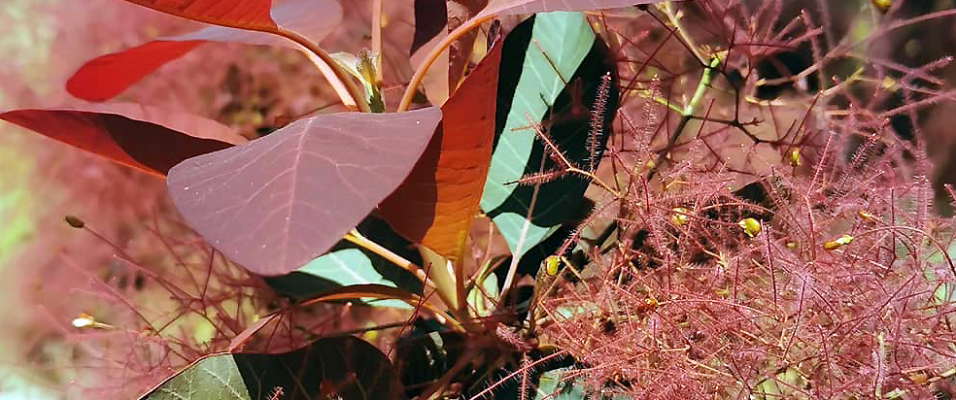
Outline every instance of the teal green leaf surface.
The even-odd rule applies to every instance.
[[[200,359],[145,394],[140,400],[254,400],[275,398],[285,400],[315,400],[331,398],[365,400],[378,399],[387,400],[403,398],[402,386],[389,361],[383,353],[369,343],[351,336],[319,339],[305,347],[287,353],[275,354],[260,354],[244,353],[211,355]]]
[[[545,372],[540,378],[537,389],[535,400],[568,400],[593,399],[622,400],[630,399],[630,396],[619,394],[613,394],[611,390],[603,391],[599,394],[592,390],[587,390],[584,386],[584,379],[575,379],[575,375],[579,377],[580,372],[570,368],[561,368]]]
[[[541,376],[538,385],[535,400],[542,400],[546,399],[561,400],[583,399],[588,398],[581,385],[575,385],[574,379],[563,379],[562,377],[573,371],[567,368],[563,368],[546,372]]]
[[[421,282],[412,274],[385,259],[346,240],[342,240],[327,253],[311,261],[296,271],[286,275],[275,277],[265,277],[266,282],[277,292],[298,301],[310,298],[317,294],[339,287],[353,285],[376,284],[399,288],[417,294],[421,294],[422,288]],[[389,228],[386,223],[376,217],[368,217],[356,228],[362,235],[404,257],[417,265],[421,265],[421,259],[417,252],[411,250],[411,244]],[[371,305],[401,308],[411,308],[408,304],[395,300],[374,300],[367,303]]]
[[[535,15],[517,26],[505,40],[499,78],[495,147],[480,207],[494,222],[508,243],[513,255],[518,257],[548,237],[562,224],[577,215],[589,182],[581,176],[567,175],[535,185],[520,185],[515,182],[528,175],[564,170],[564,166],[555,163],[545,145],[530,126],[538,123],[573,166],[587,171],[593,163],[589,160],[600,160],[611,127],[617,104],[617,71],[603,40],[595,35],[583,13],[555,12]],[[591,127],[591,115],[595,110],[598,115],[596,127]]]

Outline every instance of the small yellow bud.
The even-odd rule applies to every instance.
[[[550,276],[555,276],[558,274],[558,270],[561,262],[560,257],[553,255],[548,257],[545,261],[545,272]]]
[[[846,234],[834,240],[825,242],[823,246],[825,250],[834,250],[849,244],[853,241],[853,237]]]
[[[96,324],[94,317],[86,313],[81,313],[72,321],[72,325],[77,328],[85,328],[93,326]]]
[[[789,163],[790,161],[791,166],[796,167],[801,166],[802,162],[799,148],[794,148],[790,153],[790,158]]]
[[[760,232],[761,228],[761,224],[757,219],[751,218],[746,218],[739,221],[738,224],[748,236],[752,238],[756,236]]]
[[[881,83],[881,87],[885,90],[889,92],[896,92],[898,88],[897,81],[891,77],[885,76]]]
[[[925,384],[931,378],[924,372],[918,372],[914,373],[911,373],[907,376],[911,382],[916,383],[914,384],[920,385]]]
[[[878,10],[882,13],[884,13],[888,12],[892,4],[892,0],[871,0],[872,5]]]
[[[676,226],[680,226],[684,224],[688,221],[688,214],[690,214],[689,210],[681,207],[677,207],[672,209],[673,212],[670,219],[671,223]]]
[[[379,337],[379,331],[377,330],[370,330],[365,332],[360,336],[366,341],[374,343]]]
[[[857,215],[862,219],[867,222],[872,222],[877,219],[874,215],[862,209],[858,211]]]

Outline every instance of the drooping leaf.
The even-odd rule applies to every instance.
[[[178,36],[166,37],[114,53],[101,56],[89,61],[79,68],[67,82],[66,89],[75,97],[90,101],[104,101],[117,95],[163,65],[181,57],[205,42],[226,42],[256,45],[269,45],[299,48],[295,43],[276,35],[255,31],[219,26],[211,26],[195,32]],[[333,0],[292,0],[276,5],[271,12],[272,18],[280,27],[297,33],[316,42],[320,41],[330,33],[342,19],[342,10],[340,4]]]
[[[498,42],[442,107],[443,120],[440,128],[433,138],[423,156],[401,186],[380,205],[381,214],[395,230],[413,242],[419,243],[450,260],[459,260],[472,220],[478,212],[478,205],[487,174],[494,134],[498,69],[501,56],[502,42]]]
[[[185,18],[217,25],[248,29],[269,31],[276,28],[276,23],[271,17],[270,13],[272,5],[272,0],[126,0],[126,1],[162,12]]]
[[[531,14],[543,12],[566,11],[591,11],[615,8],[621,8],[641,4],[647,4],[659,2],[663,0],[542,0],[490,0],[488,6],[479,13],[478,17],[496,14],[500,15]]]
[[[111,160],[155,175],[164,176],[170,168],[185,159],[223,149],[247,141],[228,127],[217,122],[193,115],[133,104],[109,104],[82,108],[44,109],[27,109],[10,111],[0,114],[0,118],[48,137]]]
[[[353,399],[403,399],[402,386],[386,356],[371,344],[351,336],[320,339],[301,349],[281,354],[266,354],[244,353],[211,355],[200,359],[145,394],[140,400],[254,400],[275,398],[285,400],[322,400],[330,398]]]
[[[415,294],[422,294],[422,283],[412,274],[389,261],[347,240],[342,240],[327,253],[311,261],[303,267],[287,275],[266,278],[266,282],[275,290],[298,301],[310,298],[333,288],[351,285],[376,284],[399,288]],[[374,217],[367,217],[356,229],[364,236],[417,265],[422,265],[419,254],[413,250],[410,243],[392,230],[386,223]],[[406,308],[410,306],[403,302],[387,300],[369,303],[373,305]]]
[[[604,42],[594,34],[584,16],[579,13],[556,12],[537,15],[523,22],[510,33],[505,41],[499,83],[498,98],[512,100],[499,102],[496,117],[496,141],[487,180],[481,201],[481,209],[491,217],[508,243],[513,254],[518,257],[553,233],[560,225],[577,214],[589,182],[581,176],[565,175],[543,183],[520,185],[516,184],[523,176],[564,170],[566,166],[558,165],[550,155],[550,150],[531,128],[532,124],[540,124],[551,141],[574,166],[587,170],[594,160],[600,160],[611,126],[617,105],[617,71]],[[592,110],[599,114],[594,127],[590,123]]]
[[[167,178],[170,195],[189,225],[230,259],[257,274],[273,276],[292,272],[327,251],[364,218],[405,179],[430,141],[441,118],[439,108],[431,108],[396,114],[359,114],[349,113],[321,115],[296,121],[264,137],[243,145],[190,159],[174,167]]]

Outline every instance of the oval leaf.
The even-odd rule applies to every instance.
[[[380,209],[383,216],[395,230],[413,242],[421,244],[452,261],[459,259],[473,218],[478,214],[478,205],[487,174],[494,134],[497,83],[502,44],[500,39],[442,108],[443,122],[425,153],[399,188],[381,203]]]
[[[154,10],[181,17],[207,23],[239,28],[268,31],[275,30],[277,26],[271,17],[270,12],[272,5],[272,0],[125,0],[131,3],[137,4]]]
[[[364,218],[405,179],[431,139],[441,118],[440,109],[433,107],[400,114],[361,114],[347,113],[323,115],[299,120],[262,138],[243,145],[187,160],[171,170],[167,182],[172,199],[189,224],[215,247],[232,260],[255,273],[263,275],[281,275],[291,272],[327,251]]]
[[[320,339],[303,348],[291,352],[279,354],[266,354],[244,353],[211,355],[196,361],[140,398],[146,400],[256,400],[273,398],[285,400],[321,400],[331,398],[354,399],[401,399],[403,390],[399,380],[386,356],[371,344],[351,336]]]
[[[210,42],[227,42],[257,45],[272,45],[299,48],[294,42],[272,34],[220,26],[212,26],[188,34],[164,38],[118,52],[101,56],[89,61],[79,68],[67,82],[67,91],[75,97],[90,101],[104,101],[117,95],[163,65],[181,57],[203,43]],[[321,41],[338,25],[342,18],[342,9],[338,2],[331,0],[292,0],[275,6],[271,13],[276,23],[283,28],[300,34],[316,42]]]
[[[537,15],[523,22],[511,32],[505,40],[498,92],[500,97],[512,101],[499,103],[497,114],[496,141],[487,180],[481,201],[481,209],[492,218],[515,256],[519,257],[552,234],[561,225],[577,214],[589,182],[581,176],[551,174],[552,178],[523,185],[517,184],[524,176],[564,171],[567,166],[557,165],[549,155],[551,151],[531,128],[532,124],[542,125],[553,143],[574,166],[586,170],[600,160],[617,105],[617,76],[613,60],[609,60],[606,45],[593,32],[585,17],[579,13],[556,12]],[[596,127],[590,127],[591,113],[601,114]],[[604,94],[597,94],[605,79]]]
[[[0,114],[0,118],[48,137],[122,164],[156,175],[164,176],[171,167],[186,159],[230,147],[246,140],[228,127],[217,122],[193,115],[133,104],[110,104],[85,108],[43,109],[28,109],[11,111]]]

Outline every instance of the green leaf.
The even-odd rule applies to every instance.
[[[317,294],[339,287],[354,285],[376,284],[403,289],[416,294],[422,294],[422,284],[414,275],[383,258],[346,240],[342,240],[327,253],[313,260],[293,273],[276,277],[265,277],[266,282],[277,292],[298,301],[310,298]],[[409,250],[410,243],[390,229],[386,223],[374,217],[368,217],[356,228],[361,234],[418,265],[422,265],[417,253]],[[410,309],[408,304],[395,300],[368,301],[369,305]]]
[[[145,394],[140,400],[254,400],[275,398],[285,400],[301,399],[314,400],[331,398],[354,399],[402,399],[403,388],[386,356],[371,344],[351,336],[320,339],[301,349],[281,354],[260,354],[244,353],[211,355],[200,359]]]
[[[536,400],[550,399],[558,400],[586,399],[586,395],[581,385],[575,385],[574,379],[562,379],[562,376],[572,371],[569,367],[546,372],[541,376],[538,384],[537,391]]]
[[[499,295],[498,281],[496,276],[493,272],[486,275],[482,281],[475,285],[470,292],[467,299],[469,304],[476,312],[479,317],[489,317],[495,308],[494,301]]]
[[[590,159],[600,160],[617,104],[617,73],[603,41],[595,35],[582,13],[555,12],[536,15],[517,26],[505,40],[498,87],[499,99],[512,99],[498,104],[495,147],[481,202],[481,209],[491,217],[508,243],[513,255],[518,257],[551,235],[562,224],[576,216],[589,183],[584,177],[568,175],[536,185],[519,185],[515,183],[524,176],[565,169],[551,159],[545,145],[529,127],[533,124],[541,124],[551,139],[573,166],[586,170],[591,167]],[[604,105],[594,137],[590,136],[590,118],[596,104],[603,101]],[[599,92],[606,75],[612,79]]]
[[[584,379],[580,379],[580,371],[573,368],[561,368],[548,371],[542,374],[538,382],[535,400],[570,400],[593,399],[622,400],[629,399],[632,397],[619,394],[613,394],[611,390],[603,391],[599,395],[592,390],[587,390],[584,386]],[[578,378],[565,378],[565,376],[572,373],[577,373]]]

